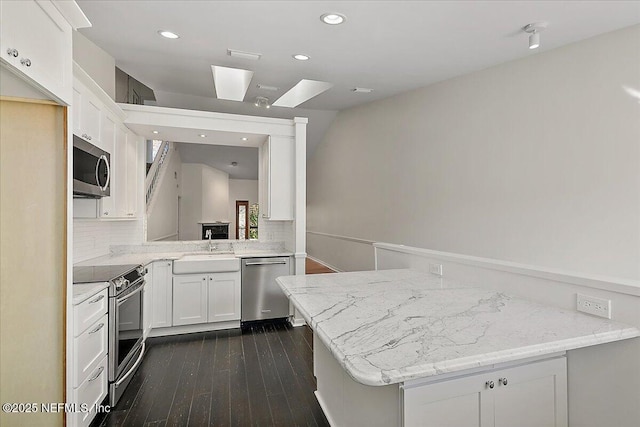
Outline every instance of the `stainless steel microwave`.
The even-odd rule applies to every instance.
[[[98,198],[104,197],[110,195],[110,154],[74,134],[73,139],[73,197]]]

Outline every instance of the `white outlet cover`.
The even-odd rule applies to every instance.
[[[596,297],[577,293],[576,303],[577,301],[577,309],[578,311],[590,314],[609,319],[611,319],[611,300]]]

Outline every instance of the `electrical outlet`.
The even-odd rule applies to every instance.
[[[605,318],[611,319],[611,300],[604,299],[596,297],[581,294],[577,294],[577,310],[583,312]]]
[[[429,269],[430,273],[435,275],[442,276],[443,276],[443,268],[442,264],[429,264]]]

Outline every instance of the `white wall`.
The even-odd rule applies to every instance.
[[[180,185],[182,170],[182,164],[179,152],[174,145],[170,154],[168,163],[158,183],[154,193],[152,205],[147,217],[147,241],[162,240],[177,240],[178,236],[178,199],[181,189]]]
[[[209,222],[220,221],[224,222],[229,221],[228,215],[229,193],[229,177],[228,173],[203,165],[202,170],[202,213],[201,220]]]
[[[201,225],[197,222],[204,222],[227,221],[229,192],[228,174],[203,164],[193,163],[182,163],[182,182],[180,208],[180,223],[179,240],[201,240]]]
[[[106,52],[77,31],[73,31],[73,59],[111,98],[115,100],[115,59]]]
[[[582,272],[640,279],[640,104],[624,90],[623,85],[640,91],[640,26],[636,26],[515,61],[341,112],[308,165],[308,230],[377,241],[382,241]],[[309,233],[308,254],[346,271],[367,266],[352,262],[352,257],[341,249],[352,242]],[[370,246],[364,245],[353,253],[371,251]]]
[[[228,216],[230,223],[229,231],[230,235],[229,237],[233,239],[237,238],[236,233],[236,220],[235,216],[236,212],[236,201],[248,200],[250,206],[258,202],[258,190],[259,180],[229,179],[229,193]]]

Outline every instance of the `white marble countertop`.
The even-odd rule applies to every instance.
[[[185,255],[198,254],[231,254],[239,258],[267,257],[282,256],[290,256],[294,253],[282,250],[259,250],[247,249],[249,250],[227,251],[215,251],[211,252],[205,251],[175,252],[139,252],[111,254],[77,263],[73,266],[82,266],[128,264],[140,264],[145,266],[155,261],[169,260],[173,261],[179,259]]]
[[[96,294],[109,286],[107,282],[99,282],[97,283],[74,284],[72,290],[73,288],[73,293],[72,304],[77,305]]]
[[[414,270],[383,270],[379,271],[280,277],[278,282],[293,304],[350,376],[362,384],[376,386],[398,383],[440,374],[465,370],[640,336],[638,328],[577,312],[543,305],[495,291],[467,286]]]

